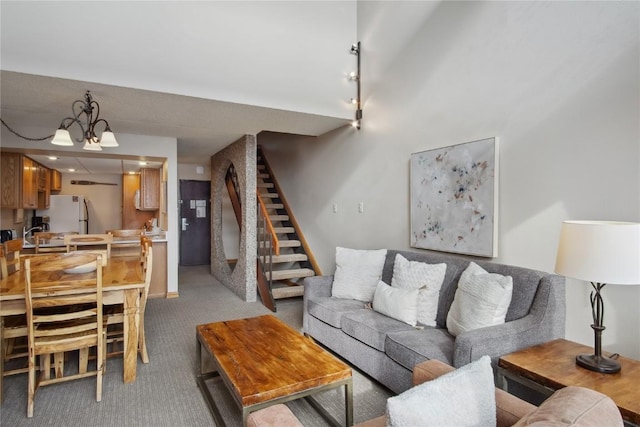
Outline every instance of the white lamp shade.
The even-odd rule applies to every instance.
[[[65,129],[58,129],[55,133],[54,137],[51,141],[52,144],[62,146],[73,146],[74,144],[72,140],[69,132]]]
[[[119,146],[118,142],[117,142],[114,134],[110,131],[104,131],[101,136],[100,141],[100,146],[105,147],[115,147]]]
[[[95,151],[102,151],[102,146],[101,148],[100,143],[96,142],[92,143],[87,140],[85,140],[85,144],[83,148],[84,150]]]
[[[562,225],[556,261],[555,272],[564,276],[586,281],[607,284],[636,285],[640,284],[640,223],[626,222],[592,221],[564,221]]]

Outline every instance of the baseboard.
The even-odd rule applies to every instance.
[[[166,296],[167,299],[172,298],[178,298],[179,296],[179,292],[168,292]]]

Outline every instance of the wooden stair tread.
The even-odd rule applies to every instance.
[[[263,199],[266,198],[272,199],[275,198],[279,198],[279,194],[278,193],[262,192],[261,191],[260,195]]]
[[[287,279],[294,278],[310,277],[315,275],[315,273],[312,269],[300,268],[302,269],[279,270],[273,271],[270,276],[269,272],[266,273],[266,276],[272,280],[283,280]]]
[[[275,203],[273,204],[265,204],[266,209],[270,210],[283,209],[284,207],[284,205],[283,204]]]
[[[292,239],[290,240],[280,240],[279,243],[279,247],[283,248],[288,247],[288,248],[295,247],[300,247],[302,243],[298,240]],[[264,247],[264,246],[261,241],[260,246],[260,247]],[[271,244],[267,243],[267,247],[271,246],[269,245]]]
[[[274,188],[274,184],[273,183],[259,182],[257,184],[258,189],[259,188]]]
[[[298,262],[303,261],[307,261],[308,259],[307,255],[305,254],[293,253],[294,254],[289,254],[273,255],[272,258],[272,263]],[[267,260],[268,262],[268,257]]]
[[[295,297],[303,296],[304,292],[304,287],[301,285],[294,286],[290,286],[276,287],[272,288],[272,292],[274,299],[279,299]]]
[[[289,220],[289,216],[287,215],[270,215],[269,217],[272,222],[279,221],[287,221]]]
[[[285,234],[294,233],[295,231],[294,227],[280,227],[274,226],[273,228],[276,234]],[[263,229],[260,226],[258,229],[258,233],[261,233]]]

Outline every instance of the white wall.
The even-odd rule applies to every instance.
[[[334,272],[334,246],[409,249],[409,160],[411,153],[494,136],[500,138],[499,256],[495,261],[553,272],[560,224],[565,219],[599,219],[640,221],[640,131],[639,126],[640,4],[636,2],[450,2],[358,2],[358,7],[358,32],[362,45],[362,80],[364,115],[362,130],[340,129],[317,139],[287,136],[261,135],[259,141],[325,274]],[[640,359],[640,287],[606,286],[604,349]],[[566,338],[593,346],[588,284],[568,279]],[[358,214],[358,202],[364,202],[364,213]],[[332,213],[332,203],[338,203],[338,213]]]
[[[1,27],[2,70],[6,70],[176,94],[339,117],[348,117],[349,84],[345,79],[352,61],[348,51],[355,37],[356,1],[205,1],[115,2],[111,1],[65,2],[56,1],[2,2]]]

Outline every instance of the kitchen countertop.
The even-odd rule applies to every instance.
[[[60,247],[65,246],[63,238],[57,239],[46,240],[39,245],[42,247]],[[139,243],[139,239],[135,238],[127,237],[114,237],[112,245],[134,243]],[[159,234],[147,234],[147,236],[151,238],[152,242],[156,243],[167,242],[166,233],[163,232]],[[35,248],[35,245],[33,237],[28,237],[23,245],[23,249],[28,249]]]

